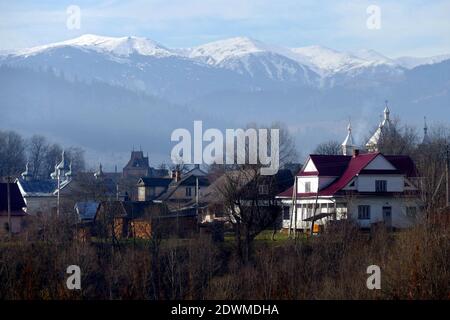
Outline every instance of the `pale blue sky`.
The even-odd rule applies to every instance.
[[[69,39],[87,33],[111,36],[125,36],[132,35],[148,37],[169,47],[189,47],[224,38],[238,36],[248,36],[268,43],[293,47],[318,44],[341,50],[351,51],[366,48],[373,49],[392,57],[406,55],[425,56],[450,53],[450,0],[422,1],[415,0],[405,1],[375,1],[357,0],[353,1],[243,0],[142,0],[116,1],[112,0],[94,1],[75,0],[67,1],[20,1],[0,0],[0,49],[10,49],[21,48]],[[69,5],[78,5],[81,9],[81,30],[66,29],[66,10]],[[366,10],[369,5],[378,5],[381,10],[381,30],[369,30],[365,24],[368,17]]]

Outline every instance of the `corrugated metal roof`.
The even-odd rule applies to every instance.
[[[22,179],[19,179],[19,182],[22,189],[25,193],[30,194],[47,194],[51,195],[57,188],[57,180],[50,179],[42,180],[36,180],[26,181]]]
[[[91,201],[87,201],[85,202],[77,202],[75,205],[75,209],[81,221],[86,220],[94,220],[97,210],[99,206],[99,202]]]

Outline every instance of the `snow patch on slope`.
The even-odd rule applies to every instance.
[[[235,58],[239,58],[249,54],[264,52],[271,52],[273,51],[271,47],[259,41],[244,37],[236,37],[228,39],[216,41],[193,48],[189,53],[189,58],[202,58],[206,63],[214,65],[219,64],[225,60]]]
[[[349,54],[344,53],[328,48],[321,46],[314,45],[316,46],[309,46],[305,47],[293,48],[292,51],[296,56],[296,60],[302,62],[306,61],[310,64],[314,66],[317,71],[321,74],[324,75],[337,72],[362,64],[366,61]]]
[[[18,51],[17,50],[16,55],[30,56],[53,48],[72,47],[104,53],[120,56],[128,56],[134,53],[147,56],[164,57],[175,55],[175,53],[154,41],[146,38],[136,37],[133,36],[116,38],[87,34],[77,38],[65,41]]]

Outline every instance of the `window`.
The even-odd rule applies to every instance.
[[[385,180],[376,180],[375,183],[375,188],[376,192],[386,192],[387,190],[387,181]]]
[[[186,189],[186,197],[191,197],[192,195],[192,188],[188,187]]]
[[[139,187],[138,190],[138,196],[141,201],[144,201],[145,199],[145,188],[143,187]]]
[[[259,185],[258,188],[259,194],[263,195],[267,195],[269,193],[268,189],[268,185]]]
[[[285,220],[289,220],[290,218],[290,207],[283,207],[283,219]]]
[[[366,205],[361,205],[359,206],[358,207],[358,219],[361,220],[370,220],[370,206]]]
[[[311,182],[305,182],[305,193],[310,193],[311,191]]]
[[[410,218],[415,219],[417,215],[417,207],[413,206],[408,206],[410,207],[406,207],[406,216]]]

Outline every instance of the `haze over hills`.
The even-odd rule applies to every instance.
[[[385,99],[389,99],[393,113],[405,120],[418,125],[425,114],[431,120],[450,116],[450,56],[391,58],[372,50],[363,50],[356,52],[343,52],[321,46],[290,48],[269,45],[253,39],[241,37],[217,41],[193,48],[173,49],[146,38],[132,37],[115,38],[92,35],[84,35],[76,39],[0,54],[0,103],[4,115],[0,121],[0,127],[31,133],[45,132],[98,152],[98,158],[106,157],[106,152],[127,153],[133,144],[155,153],[159,161],[168,159],[170,147],[170,129],[178,127],[192,128],[193,119],[203,120],[213,127],[241,127],[250,122],[267,123],[278,121],[286,123],[296,137],[300,151],[306,153],[324,139],[345,137],[345,123],[351,115],[357,138],[363,143],[371,128],[376,126]],[[102,141],[111,136],[115,137],[114,144],[107,148]]]

